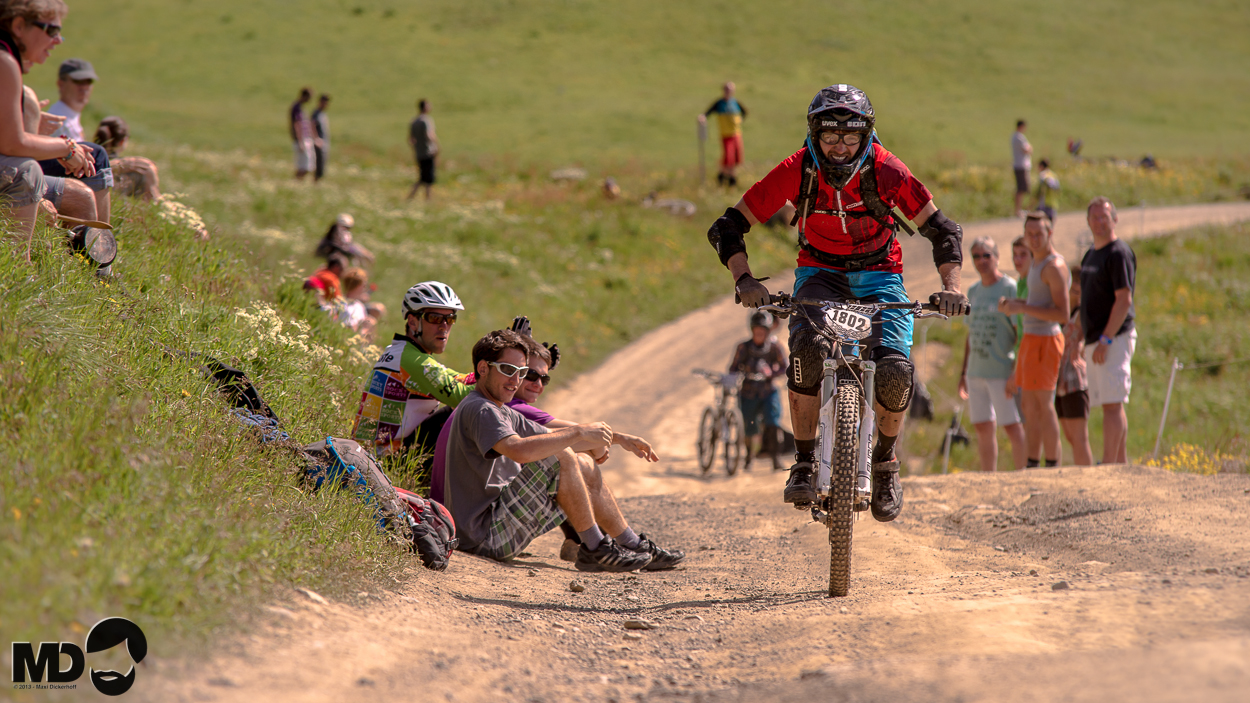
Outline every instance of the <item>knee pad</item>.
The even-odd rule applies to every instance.
[[[823,372],[823,363],[830,349],[830,342],[812,329],[808,323],[804,322],[799,324],[791,331],[789,343],[790,349],[790,362],[788,370],[788,388],[793,391],[802,395],[814,396],[818,394]]]
[[[892,353],[883,356],[876,361],[875,388],[875,399],[886,411],[901,412],[907,409],[912,395],[914,367],[908,358],[896,353]]]

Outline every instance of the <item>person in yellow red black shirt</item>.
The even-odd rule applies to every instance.
[[[393,456],[415,449],[433,454],[436,439],[451,410],[475,388],[474,375],[455,372],[432,358],[444,351],[458,311],[464,311],[464,305],[450,287],[438,281],[427,281],[411,287],[404,296],[403,310],[406,327],[404,334],[397,334],[375,364],[362,395],[351,437],[381,457]]]
[[[715,102],[699,119],[701,123],[706,121],[706,117],[714,113],[717,115],[719,131],[722,143],[722,159],[717,179],[720,185],[736,186],[737,182],[735,172],[737,167],[743,161],[742,120],[747,116],[747,111],[735,97],[735,83],[727,82],[723,86],[724,96]]]

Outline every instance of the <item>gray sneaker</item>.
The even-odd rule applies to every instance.
[[[580,571],[591,572],[625,572],[638,570],[648,565],[651,560],[650,554],[637,552],[627,549],[611,538],[605,537],[594,551],[590,550],[584,544],[580,545],[575,563],[575,568]]]

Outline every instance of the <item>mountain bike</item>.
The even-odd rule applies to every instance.
[[[704,408],[700,421],[697,442],[699,464],[702,474],[707,475],[715,461],[719,444],[727,474],[733,476],[745,462],[746,452],[744,433],[744,422],[736,401],[743,378],[737,373],[723,374],[696,368],[692,374],[706,378],[714,386],[715,404]]]
[[[761,308],[782,317],[796,314],[807,320],[816,332],[831,342],[829,354],[823,362],[816,458],[816,504],[794,506],[800,509],[810,507],[812,519],[829,529],[830,557],[829,597],[846,596],[849,592],[853,528],[858,513],[867,510],[872,493],[871,476],[871,444],[875,427],[874,396],[875,363],[860,356],[867,345],[859,341],[870,337],[877,313],[893,309],[918,318],[938,317],[948,319],[934,304],[909,303],[840,303],[822,300],[795,298],[782,292]]]

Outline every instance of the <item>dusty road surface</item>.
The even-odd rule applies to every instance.
[[[337,603],[298,590],[268,607],[269,618],[259,630],[227,644],[210,663],[152,656],[131,696],[151,701],[365,701],[369,700],[526,701],[696,700],[711,701],[1244,701],[1250,699],[1250,476],[1192,476],[1133,466],[1033,470],[1009,474],[906,478],[903,517],[887,525],[864,519],[856,524],[852,594],[839,600],[826,598],[828,548],[825,529],[779,501],[783,475],[760,467],[735,477],[696,474],[692,436],[698,412],[711,396],[705,382],[688,374],[692,367],[723,368],[733,342],[745,336],[745,314],[726,300],[652,332],[545,401],[558,417],[600,420],[653,439],[663,460],[656,465],[614,455],[606,470],[633,525],[663,544],[685,548],[689,559],[676,571],[619,575],[580,574],[558,558],[559,533],[543,537],[510,566],[458,554],[445,574],[415,569],[392,585]],[[1250,219],[1250,205],[1232,211],[1216,209],[1147,215],[1146,234],[1200,222],[1209,217]],[[966,238],[988,232],[1005,246],[1021,225],[1013,221],[967,228]],[[907,243],[909,271],[932,270],[926,242]],[[1081,229],[1069,218],[1059,223],[1060,251],[1072,251]],[[929,293],[923,274],[910,277],[915,298]]]

